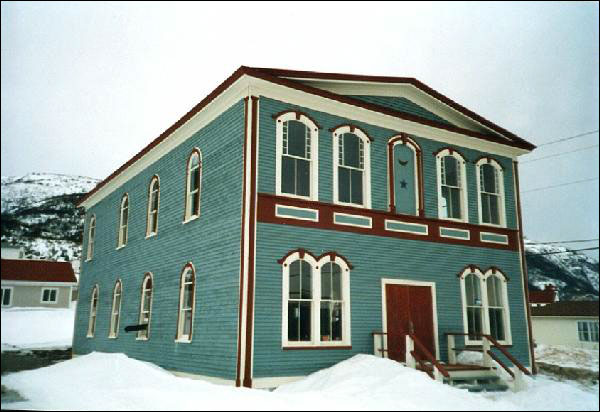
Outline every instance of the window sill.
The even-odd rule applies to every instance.
[[[126,248],[126,244],[122,245],[121,245],[115,248],[117,249],[114,250],[119,250],[124,248],[125,246]]]
[[[311,196],[306,196],[296,195],[288,193],[285,193],[278,191],[276,193],[277,196],[289,198],[294,199],[298,199],[308,201],[318,201],[318,198]]]
[[[182,224],[185,224],[196,220],[199,219],[200,215],[197,215],[193,216],[183,221]]]
[[[309,345],[305,346],[282,346],[282,350],[286,351],[289,350],[351,350],[353,346],[349,345]]]
[[[117,339],[117,336],[115,335],[111,335],[113,336],[108,336],[108,339]]]
[[[364,209],[370,209],[370,207],[364,204],[347,203],[338,201],[334,201],[334,205],[349,207]]]
[[[145,237],[145,239],[149,239],[150,238],[155,237],[157,236],[157,232],[152,232],[154,233],[147,234]]]
[[[178,338],[180,339],[175,339],[175,342],[178,343],[183,343],[188,344],[192,342],[192,340],[190,339],[184,339]]]
[[[87,334],[86,337],[87,338],[89,339],[94,338],[94,335]]]
[[[149,339],[150,338],[144,337],[136,337],[136,341],[148,341]]]
[[[93,258],[89,258],[85,260],[86,264],[88,262],[90,262],[94,259]]]
[[[441,220],[445,221],[463,223],[467,224],[469,223],[468,220],[464,219],[460,219],[444,217],[438,216],[438,219]]]
[[[479,222],[480,227],[481,226],[495,228],[505,229],[506,227],[506,225],[502,224],[496,224]]]

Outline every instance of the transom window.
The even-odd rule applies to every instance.
[[[449,147],[440,151],[436,154],[436,158],[438,174],[438,213],[440,218],[464,221],[468,221],[466,177],[465,159],[457,152]]]
[[[321,346],[350,345],[349,268],[345,261],[339,256],[324,255],[319,261],[306,252],[300,258],[300,252],[293,252],[282,262],[284,280],[282,340],[284,346]]]
[[[127,241],[128,231],[128,223],[129,207],[128,196],[126,193],[122,198],[120,208],[119,232],[118,239],[118,247],[122,247],[126,245]]]
[[[93,257],[94,247],[95,237],[96,223],[96,219],[95,215],[92,215],[89,222],[88,236],[87,255],[87,260],[91,260]]]
[[[195,303],[195,272],[192,264],[187,264],[181,276],[180,291],[180,298],[178,318],[177,337],[177,341],[191,341],[192,337],[194,311]]]
[[[147,221],[147,231],[146,236],[150,236],[157,233],[158,223],[159,197],[160,196],[159,179],[155,174],[150,183],[149,190],[148,202]]]
[[[579,341],[586,342],[599,342],[599,321],[578,321],[577,323],[578,327],[578,331]]]
[[[467,343],[480,343],[482,334],[489,335],[501,343],[506,344],[511,343],[509,314],[507,300],[507,289],[506,285],[507,279],[499,270],[491,268],[484,273],[475,267],[465,269],[461,276],[461,289],[463,297],[463,318],[465,331],[467,335]]]
[[[201,180],[202,178],[202,158],[199,149],[195,148],[188,159],[187,168],[186,190],[185,221],[198,217],[200,213]]]
[[[277,194],[314,200],[318,200],[318,126],[305,114],[293,111],[288,111],[275,116],[276,122],[276,147],[277,157],[276,166]]]
[[[122,293],[122,284],[120,280],[118,280],[115,285],[113,292],[113,299],[111,313],[109,333],[109,338],[116,338],[118,335],[120,318],[120,314]]]
[[[142,329],[137,332],[137,338],[140,339],[145,340],[149,338],[150,321],[151,317],[152,303],[152,292],[153,286],[152,275],[148,272],[144,277],[142,285],[142,292],[140,306],[140,311],[138,324],[143,325],[147,325],[146,329]]]
[[[493,225],[504,226],[505,222],[504,195],[503,170],[501,166],[497,161],[487,158],[482,158],[476,163],[477,169],[477,174],[478,190],[479,194],[478,203],[480,218],[480,223]]]
[[[87,337],[94,337],[95,333],[98,304],[98,298],[99,292],[98,285],[95,285],[92,291],[90,302],[90,310],[88,326],[88,330]]]
[[[57,303],[58,293],[58,289],[56,288],[43,288],[41,294],[41,303],[53,304]]]
[[[370,207],[370,139],[363,131],[358,128],[351,126],[343,126],[334,130],[334,197],[335,203],[367,207]]]

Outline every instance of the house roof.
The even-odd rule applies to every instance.
[[[1,259],[0,270],[0,279],[5,280],[32,282],[67,283],[77,283],[72,266],[70,262],[59,262],[43,260],[27,260]]]
[[[581,316],[590,317],[599,317],[599,301],[561,301],[559,302],[555,302],[544,306],[534,307],[531,308],[531,316],[544,316],[567,317]]]
[[[414,78],[404,77],[375,76],[335,73],[327,73],[269,68],[259,68],[240,66],[236,71],[188,112],[124,164],[99,183],[93,189],[80,199],[78,206],[80,206],[96,192],[155,147],[195,115],[238,80],[242,76],[246,75],[305,92],[376,112],[474,137],[480,139],[528,150],[533,150],[535,145],[480,116]],[[335,93],[305,84],[299,80],[316,79],[339,81],[383,83],[398,84],[409,84],[456,110],[466,116],[482,124],[500,135],[481,133],[415,115]]]
[[[547,304],[554,303],[555,301],[556,292],[554,288],[548,287],[541,291],[535,290],[536,291],[529,290],[529,304]]]

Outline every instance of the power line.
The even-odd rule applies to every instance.
[[[558,139],[548,142],[537,145],[538,148],[541,147],[566,141],[585,136],[597,133],[599,132],[599,129],[598,129],[591,131],[582,133],[577,135],[567,137]]]
[[[596,250],[600,249],[600,247],[591,247],[589,248],[578,249],[563,251],[559,251],[540,253],[527,253],[526,251],[526,255],[538,255],[536,256],[543,255],[547,255],[563,253],[575,253],[581,251],[585,251]]]
[[[600,145],[596,143],[596,145],[589,146],[569,151],[550,155],[537,158],[520,162],[521,165],[524,164],[546,159],[560,156],[569,154],[586,150],[599,147]]]
[[[557,244],[572,243],[576,243],[591,242],[600,240],[600,239],[596,238],[595,239],[575,240],[556,241],[544,242],[537,242],[529,241],[528,243],[541,245],[550,244]]]
[[[594,178],[585,179],[577,181],[569,182],[568,182],[560,184],[537,188],[523,191],[521,191],[521,194],[534,192],[543,190],[548,189],[560,187],[576,184],[586,182],[597,180],[599,179],[599,177]]]

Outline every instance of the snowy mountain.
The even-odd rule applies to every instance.
[[[99,180],[87,177],[45,173],[31,173],[21,177],[1,177],[1,241],[24,247],[26,256],[32,258],[44,258],[68,261],[78,259],[81,253],[81,235],[83,228],[83,212],[75,207],[78,200],[95,186]]]
[[[2,208],[1,229],[2,240],[14,244],[23,245],[27,256],[37,258],[47,258],[61,260],[72,260],[80,258],[83,226],[83,213],[75,207],[76,202],[97,184],[99,180],[87,177],[44,173],[31,173],[21,177],[1,177]],[[568,251],[564,246],[544,245],[526,239],[526,247],[530,289],[541,289],[545,283],[553,283],[557,288],[561,300],[581,299],[580,300],[598,299],[599,270],[597,261],[585,255],[577,253],[556,253]]]

